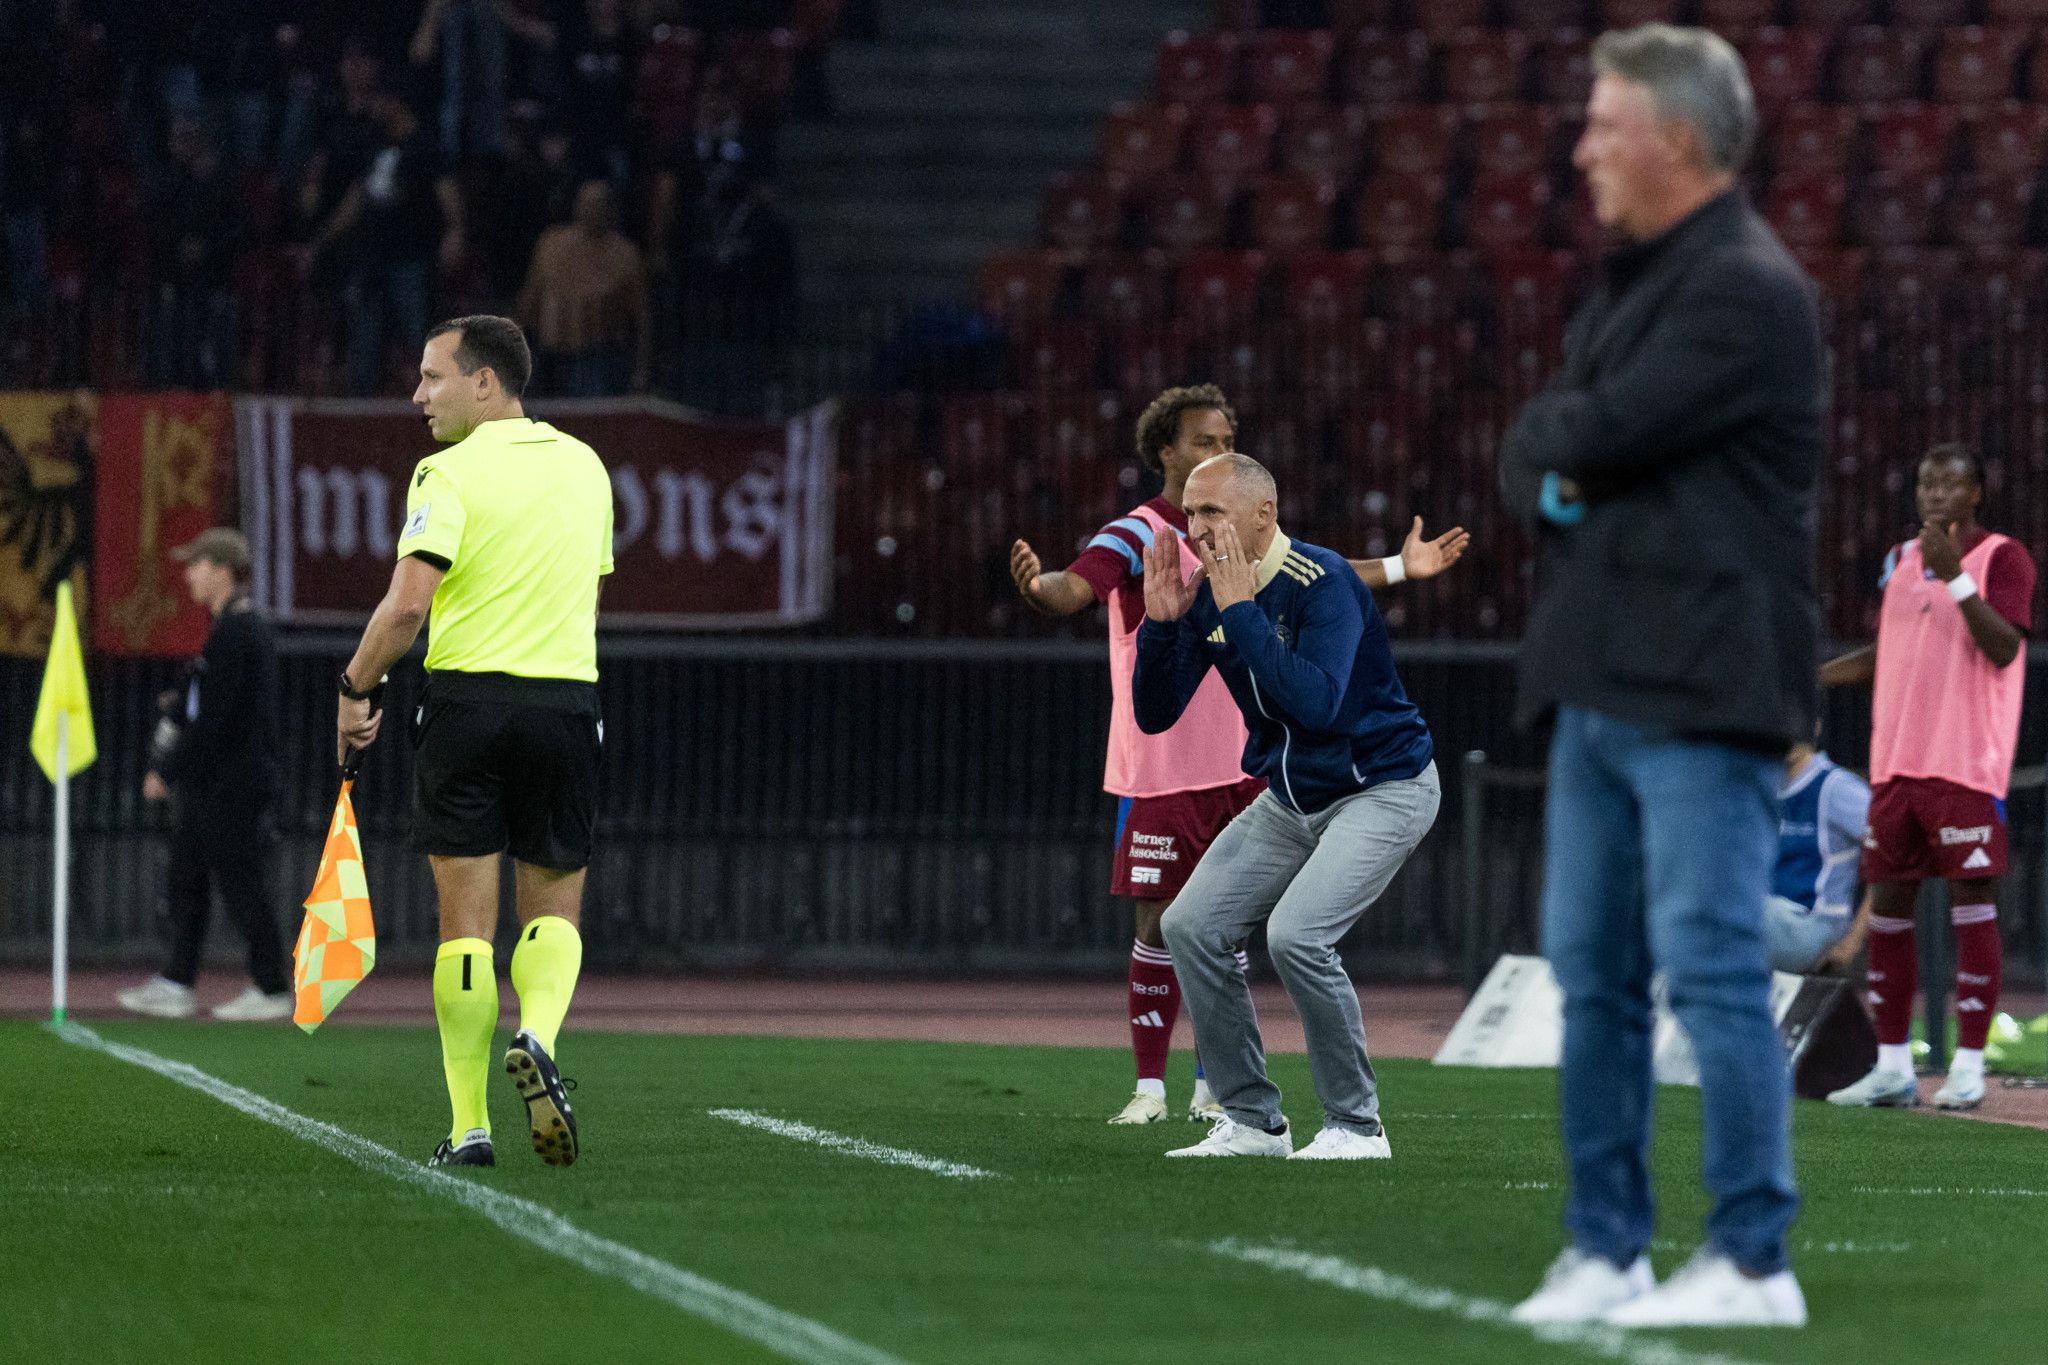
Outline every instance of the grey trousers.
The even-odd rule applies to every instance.
[[[1369,1136],[1380,1133],[1377,1094],[1356,993],[1335,948],[1338,941],[1380,895],[1435,821],[1441,795],[1434,763],[1414,778],[1383,783],[1311,816],[1293,812],[1268,790],[1236,818],[1213,843],[1161,921],[1212,1091],[1232,1120],[1268,1131],[1282,1123],[1280,1090],[1268,1079],[1254,1004],[1233,952],[1259,922],[1266,921],[1269,953],[1303,1023],[1311,1069],[1327,1125]]]

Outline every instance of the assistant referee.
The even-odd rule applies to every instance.
[[[501,855],[514,859],[518,937],[509,972],[520,1003],[520,1025],[503,1063],[526,1104],[534,1149],[550,1165],[570,1165],[578,1154],[578,1132],[553,1055],[581,965],[580,905],[591,850],[602,737],[596,690],[595,624],[602,577],[612,571],[613,506],[608,471],[590,446],[524,414],[521,397],[533,369],[528,344],[518,324],[503,317],[468,315],[429,331],[414,397],[434,438],[450,448],[419,462],[412,476],[393,578],[340,682],[338,755],[370,745],[380,729],[369,691],[408,650],[431,614],[426,690],[415,718],[414,838],[429,856],[440,907],[440,945],[432,984],[453,1122],[429,1164],[494,1166],[485,1090],[499,999],[493,960]]]

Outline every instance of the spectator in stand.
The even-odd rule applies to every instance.
[[[0,247],[6,257],[8,303],[15,311],[40,305],[48,284],[48,243],[51,202],[56,173],[44,112],[28,105],[0,122]]]
[[[441,58],[442,90],[439,124],[441,153],[451,161],[466,151],[501,153],[506,139],[511,43],[516,40],[539,53],[552,53],[558,37],[555,26],[530,7],[508,0],[426,0],[410,49],[411,63],[420,69],[431,65],[438,49]]]
[[[519,309],[535,339],[536,370],[545,387],[566,397],[612,396],[647,387],[651,335],[647,274],[640,250],[613,226],[610,188],[604,180],[591,179],[579,188],[573,222],[545,231],[535,248],[528,276],[519,296]]]
[[[776,380],[776,358],[789,328],[796,291],[796,263],[792,233],[764,183],[750,176],[737,179],[708,195],[694,216],[678,266],[681,334],[681,385],[686,401],[713,411],[759,416],[769,407],[769,388]]]
[[[561,48],[563,82],[558,109],[571,130],[578,163],[589,174],[602,175],[623,193],[631,176],[632,130],[629,121],[633,81],[640,65],[642,45],[637,31],[627,24],[621,0],[583,0],[566,23]]]
[[[175,387],[218,388],[231,382],[233,331],[229,281],[240,220],[217,145],[197,116],[175,119],[167,139],[167,164],[151,193],[149,214],[155,287],[148,316],[148,378],[151,383]]]

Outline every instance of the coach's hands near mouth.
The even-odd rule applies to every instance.
[[[350,749],[366,749],[377,738],[383,713],[381,709],[373,710],[369,699],[354,700],[342,695],[338,703],[337,763],[345,763]]]
[[[1205,542],[1196,541],[1197,552],[1201,559],[1219,612],[1237,603],[1252,600],[1257,592],[1257,567],[1232,526],[1226,524],[1215,533],[1215,547],[1212,551]]]
[[[1206,571],[1198,568],[1195,573],[1184,581],[1181,572],[1179,538],[1161,533],[1143,551],[1145,605],[1147,618],[1162,622],[1179,620],[1191,606]]]

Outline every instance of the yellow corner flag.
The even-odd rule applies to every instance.
[[[74,775],[96,761],[96,746],[71,585],[67,580],[58,584],[55,614],[48,655],[31,732],[31,752],[48,778],[55,783],[59,776],[59,716],[69,716],[65,747],[65,776]]]
[[[375,932],[362,857],[361,843],[351,799],[352,780],[344,779],[313,888],[304,902],[306,913],[294,950],[294,1023],[311,1033],[373,968],[376,952]]]

